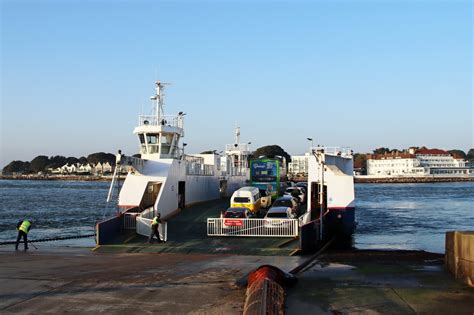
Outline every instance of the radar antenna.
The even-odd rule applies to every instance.
[[[236,127],[235,134],[235,144],[239,144],[240,142],[240,127]]]
[[[170,83],[166,83],[158,81],[155,82],[156,88],[156,94],[150,97],[154,104],[153,110],[153,114],[156,118],[156,122],[160,122],[163,115],[164,117],[164,97],[165,93],[164,92],[165,86],[170,85]]]

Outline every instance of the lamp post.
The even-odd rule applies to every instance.
[[[313,138],[308,137],[307,140],[311,142],[311,146],[310,149],[311,151],[314,146]]]
[[[187,143],[183,143],[183,159],[185,155],[185,148],[187,145]]]

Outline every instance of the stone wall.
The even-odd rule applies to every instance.
[[[445,264],[447,268],[455,278],[460,280],[472,287],[474,287],[474,232],[465,232],[454,231],[446,233],[446,237]]]

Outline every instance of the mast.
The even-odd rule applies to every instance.
[[[154,106],[153,107],[153,114],[156,118],[156,122],[160,122],[162,117],[164,116],[164,90],[165,86],[171,84],[169,83],[163,83],[159,81],[155,81],[155,91],[156,89],[155,95],[151,96],[150,98],[152,101]]]
[[[236,127],[235,134],[235,144],[240,144],[240,127]]]

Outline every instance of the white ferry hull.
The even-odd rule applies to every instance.
[[[191,175],[187,174],[187,167],[189,163],[186,161],[170,159],[163,159],[158,161],[146,161],[144,168],[140,173],[137,172],[128,174],[119,195],[119,207],[125,210],[138,207],[141,211],[150,206],[150,201],[146,202],[147,194],[146,190],[154,186],[159,190],[156,195],[156,201],[152,202],[156,213],[160,213],[163,218],[171,216],[184,206],[220,198],[219,190],[220,186],[219,177],[214,175]]]

